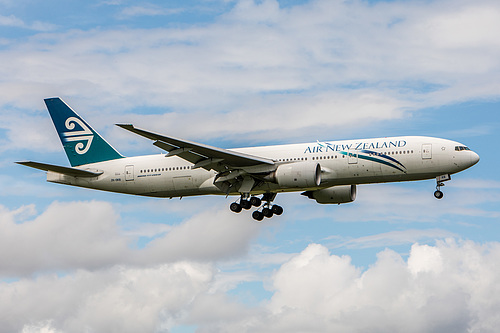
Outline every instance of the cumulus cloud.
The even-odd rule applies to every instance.
[[[116,222],[118,217],[109,203],[99,202],[75,203],[63,203],[55,202],[43,213],[33,220],[25,219],[15,221],[16,214],[9,212],[4,212],[0,218],[2,229],[0,244],[2,275],[25,274],[43,270],[72,269],[83,267],[90,269],[114,264],[127,249],[127,241],[124,237],[120,237]]]
[[[389,248],[379,253],[376,262],[364,271],[352,265],[349,257],[330,254],[326,248],[317,244],[311,244],[305,250],[282,265],[272,278],[273,295],[270,302],[264,306],[268,314],[243,331],[252,332],[264,331],[271,332],[302,332],[306,331],[325,332],[337,331],[350,332],[370,331],[440,332],[446,331],[463,332],[494,332],[500,321],[500,317],[495,309],[499,306],[498,297],[499,289],[495,287],[500,271],[495,263],[500,255],[500,247],[498,243],[482,245],[469,241],[457,241],[450,239],[444,241],[438,241],[435,246],[413,244],[407,261]]]
[[[185,312],[195,296],[205,293],[215,272],[210,264],[198,264],[183,262],[172,264],[162,265],[144,269],[137,269],[118,266],[97,272],[79,271],[67,276],[45,275],[32,279],[24,279],[11,283],[0,283],[0,310],[10,316],[3,316],[1,322],[4,331],[23,331],[32,332],[43,328],[50,332],[77,332],[89,330],[100,332],[110,331],[131,332],[143,331],[147,332],[160,331],[167,331],[173,323],[183,318]]]
[[[110,203],[98,201],[84,202],[52,203],[45,211],[38,215],[33,204],[13,210],[0,206],[0,225],[2,229],[0,236],[0,276],[26,276],[37,272],[58,271],[70,271],[76,269],[95,270],[115,265],[128,264],[140,267],[184,260],[203,262],[229,259],[244,255],[249,250],[250,242],[258,236],[262,225],[250,222],[248,216],[231,214],[226,207],[213,207],[186,219],[175,225],[166,225],[169,219],[155,227],[151,224],[139,225],[124,229],[120,228],[120,218],[116,210]],[[136,247],[137,243],[142,236],[150,239],[144,247]]]
[[[194,216],[184,223],[170,230],[165,236],[157,238],[149,243],[138,255],[140,262],[187,259],[203,261],[221,259],[227,259],[241,256],[248,251],[249,241],[257,236],[262,225],[250,222],[247,215],[236,215],[227,209],[209,209],[199,214]]]
[[[197,327],[200,332],[303,332],[307,331],[324,332],[338,331],[349,332],[371,331],[380,332],[394,331],[415,332],[495,332],[500,322],[500,316],[497,310],[500,305],[500,289],[496,287],[500,272],[497,263],[500,258],[500,243],[479,244],[474,242],[447,239],[432,245],[413,243],[407,260],[389,248],[378,253],[376,261],[364,270],[352,264],[350,257],[333,255],[323,245],[311,244],[268,275],[266,284],[272,294],[269,300],[250,307],[230,295],[230,289],[222,283],[225,272],[218,272],[213,264],[182,261],[139,269],[125,266],[116,266],[92,272],[80,270],[65,276],[45,275],[0,284],[0,310],[11,315],[2,317],[1,322],[3,328],[9,331],[32,331],[36,328],[44,328],[48,331],[80,331],[82,327],[96,331],[165,331],[186,325]]]

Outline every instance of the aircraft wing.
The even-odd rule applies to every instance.
[[[168,152],[167,156],[177,156],[195,164],[193,168],[197,168],[202,167],[208,170],[213,169],[218,171],[222,171],[224,166],[234,169],[260,165],[275,165],[273,160],[252,155],[241,153],[230,150],[214,147],[208,145],[180,139],[151,132],[137,128],[130,124],[118,124],[116,125],[134,133],[155,141],[154,145]]]
[[[77,177],[96,177],[102,174],[104,172],[96,172],[74,168],[61,166],[42,163],[30,161],[24,161],[20,162],[16,162],[16,163],[37,169],[45,171],[50,171],[67,175]]]

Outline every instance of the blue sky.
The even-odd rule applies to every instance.
[[[379,1],[232,1],[228,0],[180,1],[18,1],[4,0],[0,2],[0,242],[0,312],[11,314],[0,318],[0,326],[10,331],[37,332],[98,331],[221,332],[442,331],[495,331],[500,323],[498,281],[500,198],[497,145],[500,140],[500,43],[496,33],[500,28],[500,5],[493,0]],[[286,208],[284,215],[256,224],[249,215],[229,213],[230,198],[212,197],[173,199],[151,199],[48,184],[43,173],[13,163],[25,159],[69,165],[43,104],[43,97],[61,96],[125,156],[160,153],[151,143],[115,127],[114,123],[133,123],[150,130],[226,148],[260,145],[406,135],[424,135],[447,138],[464,143],[481,156],[480,164],[457,175],[444,187],[445,199],[438,201],[433,196],[435,181],[359,186],[356,202],[344,205],[320,205],[297,194],[279,194],[277,202]]]

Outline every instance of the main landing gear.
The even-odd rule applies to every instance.
[[[451,175],[447,174],[443,175],[436,177],[436,190],[434,193],[435,198],[438,199],[442,199],[444,196],[443,192],[440,190],[442,186],[445,186],[444,181],[448,181],[451,180]]]
[[[230,206],[230,210],[236,213],[240,213],[243,209],[248,210],[253,207],[261,207],[251,214],[253,218],[258,221],[262,221],[265,217],[270,218],[274,215],[281,215],[283,212],[283,208],[277,204],[273,205],[271,204],[274,199],[276,195],[275,193],[267,193],[263,195],[262,199],[257,197],[248,195],[242,194],[239,202],[233,202]],[[264,201],[264,204],[261,203]]]

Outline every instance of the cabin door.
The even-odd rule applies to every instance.
[[[125,168],[125,180],[128,181],[133,181],[134,179],[134,166],[132,165],[127,165]]]
[[[432,159],[432,144],[423,144],[422,147],[422,159]]]
[[[359,153],[355,152],[348,151],[348,164],[357,164],[358,162],[358,154]]]

